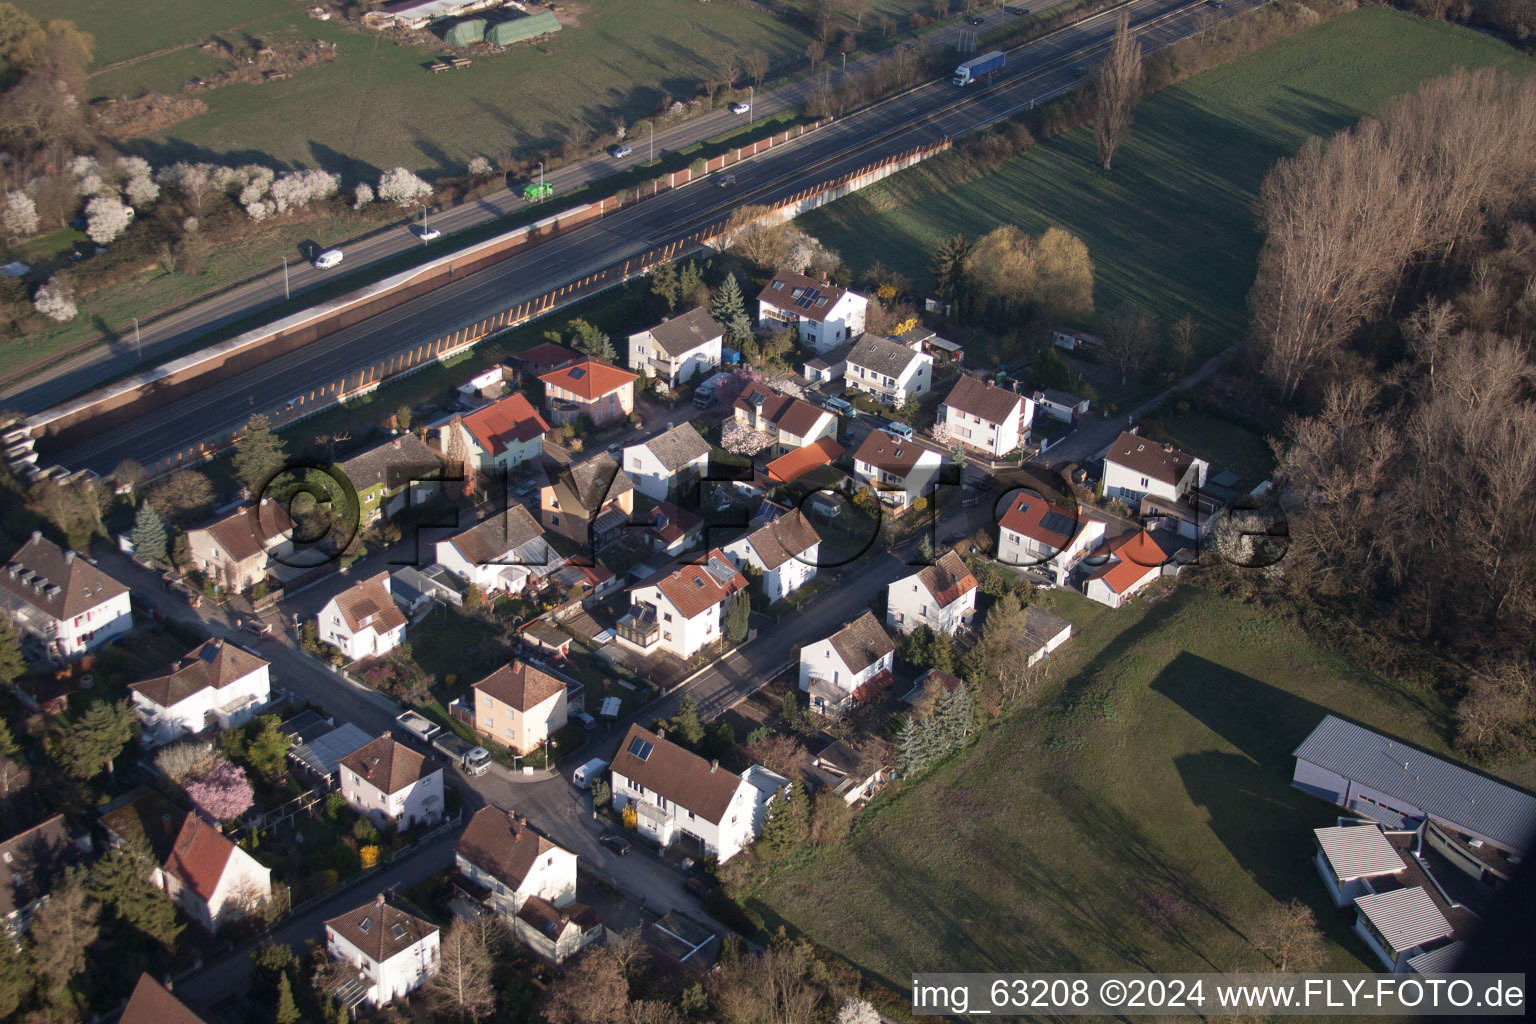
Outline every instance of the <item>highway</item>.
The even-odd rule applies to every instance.
[[[736,205],[771,202],[890,155],[984,126],[1074,86],[1076,64],[1091,67],[1113,30],[1113,17],[1096,17],[1015,51],[994,84],[958,89],[945,80],[924,85],[731,168],[737,184],[722,190],[711,177],[631,206],[303,348],[52,456],[69,469],[88,468],[105,473],[125,457],[147,464],[188,444],[236,427],[254,412],[279,408],[297,391],[339,378],[353,370],[450,331],[713,222]],[[1135,0],[1127,6],[1145,49],[1152,50],[1197,31],[1210,11],[1200,0]],[[1238,0],[1228,15],[1257,5],[1251,0]]]

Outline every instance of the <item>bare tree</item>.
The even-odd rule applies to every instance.
[[[763,79],[770,69],[770,58],[762,48],[755,48],[743,56],[742,65],[747,75],[751,77],[755,85],[760,87]]]
[[[1110,170],[1114,154],[1129,134],[1134,107],[1141,94],[1143,72],[1141,44],[1130,32],[1128,14],[1121,13],[1111,45],[1099,67],[1096,88],[1095,138],[1098,158],[1105,172]]]
[[[824,58],[826,50],[825,42],[813,38],[806,46],[805,52],[808,59],[814,68]]]
[[[573,967],[548,988],[542,1008],[543,1018],[551,1024],[586,1024],[597,1021],[619,1021],[625,1018],[629,1006],[627,982],[617,961],[604,947],[592,946],[583,952]]]
[[[440,940],[439,967],[427,985],[430,999],[440,1012],[454,1016],[461,1021],[483,1019],[495,1008],[495,993],[491,982],[492,961],[477,926],[457,918]]]
[[[1104,352],[1120,371],[1120,381],[1122,388],[1127,384],[1131,371],[1140,372],[1150,356],[1154,334],[1154,326],[1151,317],[1138,307],[1126,305],[1117,309],[1106,324],[1104,336]]]
[[[1326,960],[1324,940],[1312,910],[1298,899],[1293,899],[1287,903],[1273,906],[1255,924],[1249,937],[1253,947],[1266,957],[1282,972],[1303,973],[1318,970]]]

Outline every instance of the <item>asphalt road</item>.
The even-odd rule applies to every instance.
[[[1075,64],[1092,64],[1095,54],[1082,52],[1084,47],[1101,47],[1113,30],[1113,18],[1098,18],[1019,50],[995,83],[959,90],[948,82],[933,82],[732,168],[737,184],[722,190],[709,178],[621,211],[296,351],[52,456],[55,461],[72,469],[86,467],[105,473],[124,457],[148,463],[195,442],[237,427],[254,412],[281,408],[295,392],[340,378],[354,369],[408,348],[708,224],[738,205],[770,202],[880,158],[985,125],[1073,86]],[[1209,8],[1189,0],[1136,0],[1128,7],[1146,49],[1152,50],[1196,30]],[[1251,5],[1252,0],[1238,0],[1232,10]]]
[[[141,322],[138,340],[126,335],[0,391],[8,407],[30,412],[50,407],[137,367],[145,357],[154,360],[195,340],[202,335],[285,300],[284,268],[276,266],[259,278],[180,311]],[[805,76],[751,96],[753,109],[748,115],[733,114],[725,107],[629,141],[634,152],[620,160],[603,153],[550,172],[545,180],[555,188],[554,209],[571,191],[671,152],[724,133],[744,123],[800,106],[815,88],[817,76]],[[399,225],[340,245],[345,253],[344,270],[318,270],[309,261],[315,253],[296,249],[288,258],[287,287],[296,296],[347,273],[365,268],[422,245],[403,219]],[[443,233],[435,253],[452,244],[452,235],[526,207],[519,182],[515,188],[502,190],[430,217],[430,225]],[[914,39],[926,51],[956,47],[963,33],[981,34],[1016,20],[999,7],[976,14],[984,23],[977,27],[963,21],[927,31]],[[855,58],[844,66],[828,61],[836,76],[863,73],[892,51],[885,50]],[[1033,12],[1045,11],[1067,0],[1046,0],[1028,5]]]

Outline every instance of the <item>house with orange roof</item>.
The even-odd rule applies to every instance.
[[[1177,538],[1149,530],[1114,538],[1096,554],[1108,554],[1108,561],[1086,576],[1084,592],[1087,597],[1116,609],[1163,573],[1163,566],[1169,562],[1178,545]]]
[[[164,862],[156,869],[151,878],[189,918],[210,932],[259,910],[271,896],[270,870],[222,834],[217,827],[195,814],[187,814]]]
[[[542,455],[544,434],[551,428],[545,419],[520,391],[464,416],[454,418],[440,428],[441,447],[444,452],[452,450],[453,437],[457,436],[466,454],[467,468],[483,473],[510,470]]]
[[[661,570],[647,581],[630,588],[630,609],[617,623],[615,631],[619,644],[644,654],[663,651],[685,659],[723,636],[726,607],[732,595],[746,588],[747,581],[722,551],[714,548],[699,562]]]
[[[577,363],[544,375],[538,379],[545,384],[545,407],[556,426],[575,422],[585,415],[597,425],[628,416],[634,409],[634,386],[639,376],[609,364],[588,358]]]
[[[1063,585],[1074,566],[1104,540],[1106,525],[1103,521],[1090,515],[1080,506],[1067,507],[1056,505],[1040,495],[1020,490],[1009,496],[1009,504],[999,519],[998,562],[1017,569],[1036,569]]]
[[[244,507],[210,525],[186,531],[193,565],[209,579],[227,591],[243,592],[266,578],[270,560],[293,552],[293,522],[284,508],[277,502],[263,498],[258,503]]]
[[[474,724],[476,731],[519,754],[529,754],[567,724],[568,704],[566,682],[547,671],[521,660],[512,660],[474,684]]]
[[[920,626],[926,625],[936,633],[954,634],[961,628],[969,625],[974,615],[978,588],[977,581],[955,550],[946,550],[933,564],[906,578],[896,580],[888,585],[886,623],[904,633],[910,633]]]
[[[831,464],[847,450],[830,437],[822,437],[807,445],[789,452],[767,463],[765,470],[769,481],[774,485],[791,483],[818,468]]]
[[[361,581],[332,598],[321,611],[318,618],[320,640],[338,647],[350,662],[387,653],[403,642],[407,621],[392,599],[389,573],[382,572],[371,578]]]

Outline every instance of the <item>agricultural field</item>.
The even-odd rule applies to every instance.
[[[861,271],[876,260],[930,288],[928,260],[939,241],[960,231],[975,238],[1006,222],[1035,235],[1054,225],[1084,238],[1096,266],[1095,304],[1101,314],[1129,301],[1141,305],[1166,325],[1188,312],[1197,322],[1196,344],[1206,356],[1228,346],[1246,330],[1245,297],[1254,277],[1260,241],[1253,212],[1260,181],[1277,158],[1295,151],[1309,135],[1332,133],[1425,79],[1462,67],[1532,68],[1531,60],[1497,40],[1468,30],[1376,7],[1358,10],[1153,95],[1138,106],[1130,140],[1117,153],[1112,174],[1098,171],[1091,128],[1060,135],[1014,158],[1001,168],[936,194],[903,187],[904,174],[800,218],[800,224]]]
[[[1293,749],[1330,710],[1439,753],[1447,752],[1448,711],[1436,695],[1376,676],[1316,646],[1302,630],[1257,608],[1187,581],[1114,612],[1066,592],[1046,596],[1052,610],[1074,621],[1074,635],[1056,655],[1053,676],[1036,703],[991,728],[961,754],[860,814],[850,846],[794,857],[775,870],[748,905],[773,929],[781,923],[806,933],[898,992],[916,971],[1262,970],[1244,936],[1266,909],[1297,896],[1314,909],[1330,943],[1332,971],[1373,970],[1343,915],[1335,912],[1310,862],[1313,828],[1331,824],[1337,809],[1290,788]]]

